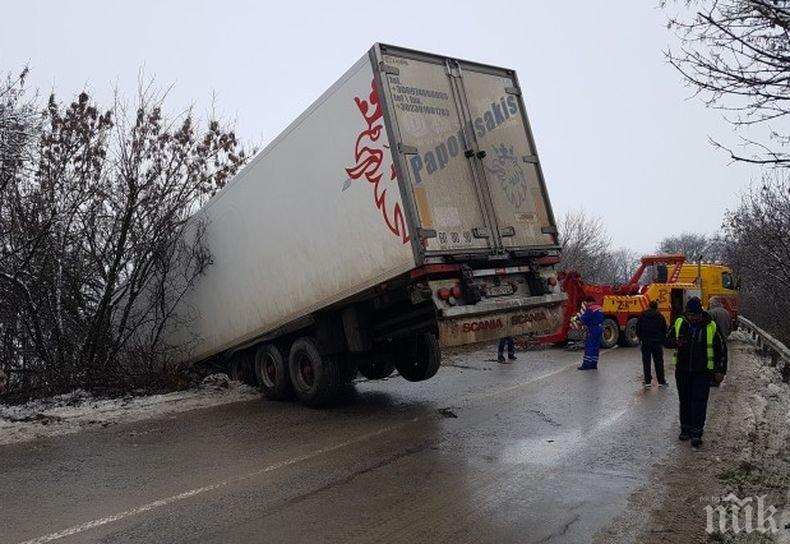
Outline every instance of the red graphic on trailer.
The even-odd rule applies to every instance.
[[[371,91],[368,100],[355,96],[355,102],[368,127],[360,133],[356,140],[355,151],[355,165],[345,169],[351,181],[356,181],[363,178],[373,185],[374,204],[381,212],[387,228],[405,244],[410,240],[406,226],[403,211],[398,200],[398,189],[396,172],[388,145],[383,142],[385,135],[382,110],[380,105],[378,90],[374,79],[371,85]]]

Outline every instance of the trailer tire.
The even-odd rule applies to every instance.
[[[608,349],[614,347],[618,342],[620,334],[619,324],[613,319],[609,318],[605,318],[602,324],[602,332],[600,344],[601,348]]]
[[[256,349],[254,357],[254,371],[261,391],[266,398],[274,400],[283,400],[294,396],[288,366],[279,348],[273,344],[263,344]]]
[[[402,377],[408,381],[415,382],[427,380],[434,376],[437,372],[441,363],[441,350],[436,336],[430,333],[423,333],[416,336],[399,341],[396,346],[395,361],[394,366]]]
[[[337,361],[340,366],[339,372],[340,374],[340,381],[341,385],[351,384],[356,379],[358,371],[358,363],[353,356],[346,356],[341,358]]]
[[[636,328],[638,319],[636,317],[632,317],[627,321],[625,329],[620,335],[619,344],[624,347],[636,347],[640,342],[638,337],[636,334]]]
[[[233,353],[228,364],[228,377],[232,380],[255,386],[256,385],[256,377],[253,370],[252,357],[249,350],[244,350]]]
[[[341,380],[340,368],[336,360],[330,357],[322,355],[315,340],[310,337],[301,337],[293,343],[290,350],[288,363],[291,382],[295,393],[302,403],[308,406],[319,406],[327,403],[334,399],[337,393]]]
[[[387,355],[378,355],[362,363],[358,367],[360,374],[369,380],[375,380],[387,378],[395,371],[395,364],[391,356]]]

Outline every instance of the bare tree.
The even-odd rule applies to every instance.
[[[570,211],[563,216],[558,224],[559,237],[562,248],[561,268],[579,272],[582,278],[588,282],[603,283],[616,285],[624,283],[629,279],[638,258],[634,251],[625,248],[613,249],[611,240],[601,218],[588,216],[584,211]]]
[[[189,218],[247,159],[233,132],[213,119],[202,125],[190,111],[172,118],[163,114],[164,95],[150,84],[142,86],[131,108],[118,98],[112,107],[102,111],[85,92],[65,107],[51,96],[43,115],[44,121],[34,172],[7,187],[2,243],[8,250],[0,274],[4,307],[14,309],[4,322],[12,337],[6,367],[33,375],[26,383],[43,395],[79,386],[96,390],[148,382],[166,372],[173,351],[162,343],[162,330],[185,316],[174,314],[178,301],[209,264],[210,257],[203,242],[204,225]]]
[[[701,259],[711,262],[717,262],[723,260],[723,241],[717,236],[709,236],[702,234],[685,232],[678,235],[667,237],[660,242],[657,248],[657,253],[672,254],[682,254],[690,261]]]
[[[25,180],[33,173],[41,126],[41,116],[33,98],[27,95],[25,83],[28,71],[26,67],[17,75],[7,75],[0,84],[0,370],[4,390],[8,384],[21,381],[19,375],[7,378],[12,364],[26,370],[26,346],[23,339],[22,324],[18,319],[17,308],[12,304],[13,298],[8,296],[13,290],[13,281],[17,274],[16,269],[10,262],[22,248],[34,244],[38,238],[32,233],[23,233],[13,229],[14,218],[20,210],[20,196],[25,186]]]
[[[727,151],[733,160],[785,167],[790,166],[790,155],[788,149],[790,134],[786,128],[790,104],[790,2],[786,0],[685,0],[686,11],[680,15],[670,17],[670,27],[675,30],[682,44],[679,51],[668,51],[666,55],[670,64],[675,67],[709,107],[721,110],[737,130],[752,133],[767,131],[766,137],[741,136],[741,152],[711,139],[714,145]],[[662,0],[664,8],[682,3]]]
[[[753,186],[743,198],[740,205],[726,215],[724,229],[727,245],[727,259],[742,280],[741,312],[790,343],[790,262],[790,179],[785,172],[778,172],[771,176],[767,175],[760,184]]]
[[[36,137],[40,128],[40,115],[36,109],[32,98],[26,96],[25,81],[29,70],[25,68],[16,76],[6,75],[4,81],[0,82],[0,192],[10,183],[31,160]]]
[[[617,286],[626,284],[638,266],[640,261],[640,254],[628,248],[621,248],[615,250],[609,251],[602,268],[597,275],[599,282],[610,285]]]

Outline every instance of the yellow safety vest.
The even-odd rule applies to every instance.
[[[708,370],[714,370],[714,350],[713,343],[717,328],[716,323],[712,320],[706,325],[707,355],[707,366]],[[681,327],[684,321],[686,321],[684,317],[678,317],[674,324],[676,342],[679,337]],[[673,355],[673,364],[677,365],[678,350],[676,349]]]

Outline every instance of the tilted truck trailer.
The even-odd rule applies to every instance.
[[[355,378],[358,369],[367,378],[384,378],[396,369],[407,381],[422,381],[434,376],[440,364],[440,349],[516,335],[544,335],[560,327],[565,296],[557,284],[554,268],[560,257],[555,222],[515,71],[385,45],[377,44],[255,158],[197,214],[206,221],[205,241],[214,262],[183,302],[195,319],[188,332],[194,341],[187,360],[219,359],[235,366],[249,364],[267,397],[284,399],[295,393],[304,404],[319,405],[331,399],[341,384]]]

